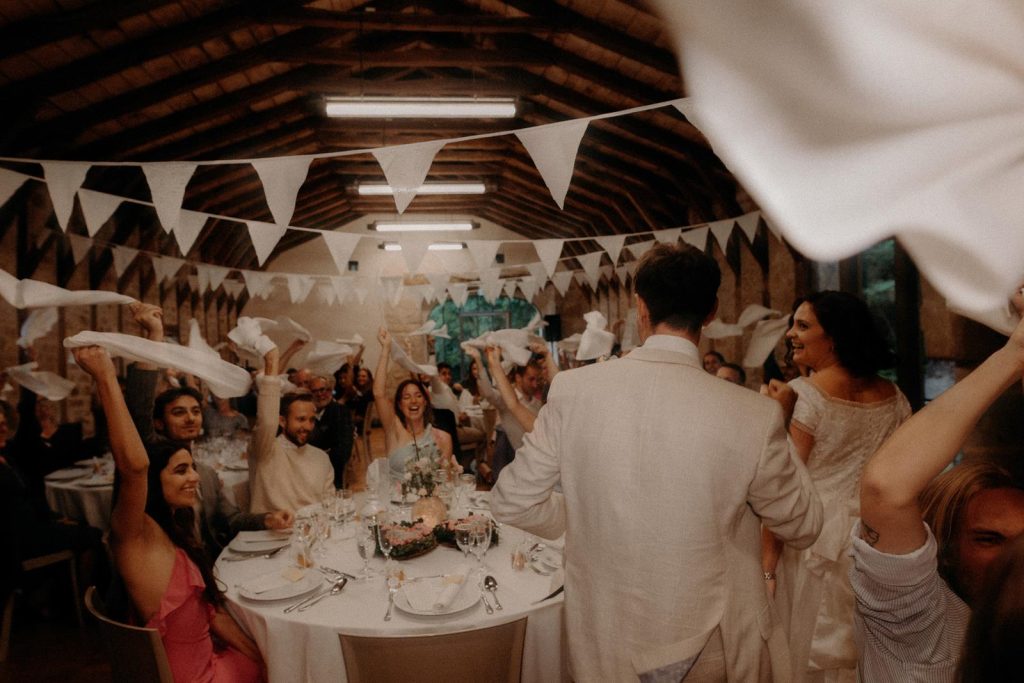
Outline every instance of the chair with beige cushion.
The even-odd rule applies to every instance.
[[[524,641],[527,619],[523,619],[493,627],[445,635],[398,638],[339,635],[349,683],[366,683],[384,681],[402,681],[406,683],[460,682],[513,683],[520,681]]]
[[[85,593],[85,603],[88,610],[100,623],[103,639],[110,656],[112,681],[129,681],[145,683],[174,683],[170,667],[159,632],[155,629],[131,626],[114,620],[105,615],[105,609],[97,595],[95,586],[90,586]]]

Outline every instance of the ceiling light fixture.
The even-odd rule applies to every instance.
[[[465,244],[458,242],[441,242],[439,243],[431,243],[428,247],[428,251],[455,251],[465,249]],[[379,247],[386,251],[395,252],[402,251],[401,244],[393,242],[385,242]]]
[[[419,195],[474,194],[483,194],[487,191],[484,182],[429,182],[419,186],[414,191]],[[394,195],[394,188],[386,183],[359,183],[357,187],[358,194],[362,196],[375,196]]]
[[[369,224],[368,228],[380,232],[421,232],[444,231],[469,231],[474,229],[478,226],[470,221],[424,222],[406,222],[379,221]]]
[[[328,97],[325,104],[325,112],[328,117],[351,118],[514,118],[516,114],[516,98],[430,97]]]

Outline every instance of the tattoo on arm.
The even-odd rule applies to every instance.
[[[879,533],[868,525],[861,519],[861,538],[870,546],[874,547],[879,540]]]

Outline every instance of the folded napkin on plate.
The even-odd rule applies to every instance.
[[[472,569],[470,565],[460,565],[450,573],[442,577],[413,581],[404,584],[402,589],[410,605],[418,611],[440,611],[449,607],[467,582],[467,577]]]
[[[282,570],[278,570],[260,576],[246,582],[242,586],[249,592],[255,594],[260,594],[284,587],[290,585],[303,578],[305,574],[304,570],[294,567],[289,567]]]

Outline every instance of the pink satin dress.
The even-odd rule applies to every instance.
[[[210,634],[210,623],[215,609],[202,597],[205,585],[200,571],[181,548],[177,548],[171,577],[157,613],[145,626],[159,630],[176,683],[245,683],[261,681],[262,677],[259,665],[238,651],[230,648],[216,652]]]

